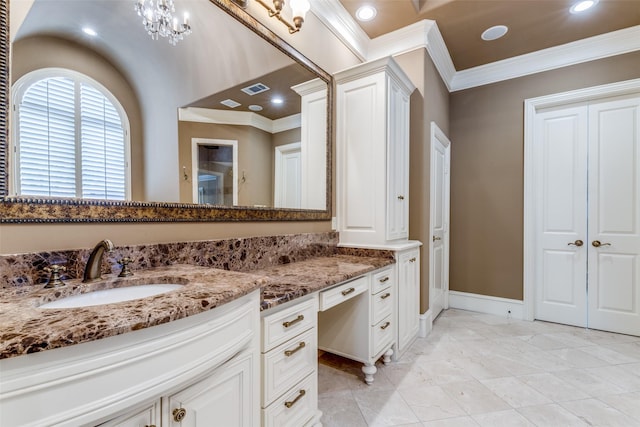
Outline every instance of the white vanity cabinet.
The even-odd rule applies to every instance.
[[[288,304],[265,311],[262,316],[262,338],[261,355],[262,377],[262,427],[299,427],[317,425],[321,415],[317,408],[317,314],[318,308],[317,293],[292,304]]]
[[[0,426],[137,426],[195,426],[228,425],[251,427],[260,426],[259,409],[259,354],[259,290],[209,311],[160,325],[86,343],[8,359],[0,360]],[[184,411],[181,422],[176,422],[175,409]]]
[[[344,300],[339,303],[322,307],[318,315],[318,342],[319,349],[364,363],[363,370],[365,377],[365,382],[369,384],[373,382],[376,371],[375,362],[384,355],[385,364],[390,362],[396,326],[395,309],[396,281],[395,266],[390,266],[376,272],[369,273],[361,277],[325,291],[320,291],[320,300],[323,301],[323,294],[343,295]],[[360,287],[362,283],[366,284],[365,292],[350,291]]]
[[[415,87],[393,59],[389,57],[360,65],[336,74],[337,94],[337,136],[336,141],[337,189],[337,218],[340,243],[344,245],[363,244],[382,244],[408,238],[409,200],[409,109],[410,95]]]
[[[413,248],[403,250],[395,253],[398,271],[398,295],[397,318],[397,338],[395,359],[399,359],[415,340],[418,335],[419,329],[420,289],[420,251],[418,246]]]

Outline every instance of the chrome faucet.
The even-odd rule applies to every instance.
[[[99,280],[101,277],[102,258],[105,251],[110,252],[115,248],[113,244],[109,239],[104,239],[95,246],[88,259],[85,268],[83,278],[83,283]]]

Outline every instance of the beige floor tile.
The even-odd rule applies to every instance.
[[[471,415],[489,412],[494,412],[502,410],[511,409],[509,405],[480,382],[474,380],[465,382],[445,384],[441,386],[445,392],[454,399],[456,403],[462,407],[466,413]]]
[[[638,421],[609,406],[603,402],[597,399],[587,399],[561,403],[562,406],[592,426],[621,427],[638,427]]]
[[[627,392],[640,391],[640,376],[630,373],[618,365],[614,366],[606,366],[584,369],[589,373],[606,381],[613,383]]]
[[[352,391],[356,402],[368,426],[394,426],[420,422],[410,408],[397,391],[387,390],[378,391],[366,390]]]
[[[625,392],[625,390],[614,384],[590,373],[583,369],[575,369],[571,370],[563,371],[552,373],[558,378],[578,388],[591,396],[595,397],[613,394],[619,394]]]
[[[518,379],[536,390],[543,395],[555,402],[559,402],[589,398],[590,396],[578,388],[562,380],[550,373],[543,373],[541,374],[536,374],[521,376]]]
[[[337,391],[330,394],[319,395],[318,400],[318,404],[323,413],[321,420],[324,427],[366,427],[367,424],[351,392],[352,391]]]
[[[579,348],[566,348],[557,350],[549,351],[549,353],[563,360],[577,368],[588,368],[608,365],[607,362],[597,357],[583,351]]]
[[[427,386],[425,387],[418,387],[402,389],[398,391],[405,401],[411,408],[415,415],[422,421],[429,421],[455,417],[466,415],[465,411],[439,386]]]
[[[640,425],[640,392],[632,392],[634,393],[629,393],[605,396],[598,398],[610,406],[631,417],[638,421],[638,425]]]
[[[505,411],[502,411],[476,415],[472,417],[480,426],[487,427],[534,427],[536,426],[515,410],[509,410]]]
[[[447,419],[425,422],[423,424],[424,427],[477,427],[480,425],[474,421],[473,418],[467,416],[465,417],[459,417]]]
[[[512,377],[483,380],[479,381],[488,388],[495,394],[514,408],[529,406],[533,406],[551,403],[551,400],[540,393],[517,378]]]
[[[588,425],[575,415],[558,404],[550,404],[538,406],[520,408],[516,411],[518,412],[538,427],[552,427],[556,426],[569,427],[583,427]]]

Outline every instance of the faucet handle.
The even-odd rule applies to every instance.
[[[66,285],[60,278],[60,272],[64,272],[67,270],[65,266],[58,265],[54,264],[49,267],[44,267],[44,271],[51,274],[47,283],[44,287],[47,288],[52,288]]]
[[[122,269],[118,277],[127,277],[133,275],[133,274],[129,269],[128,265],[132,262],[132,259],[128,257],[125,257],[117,261],[122,267]]]

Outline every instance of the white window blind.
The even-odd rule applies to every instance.
[[[67,77],[50,77],[36,81],[26,89],[18,105],[18,131],[17,152],[19,163],[17,194],[36,196],[73,197],[122,200],[127,198],[127,181],[126,136],[120,116],[111,101],[99,90],[86,82]]]

